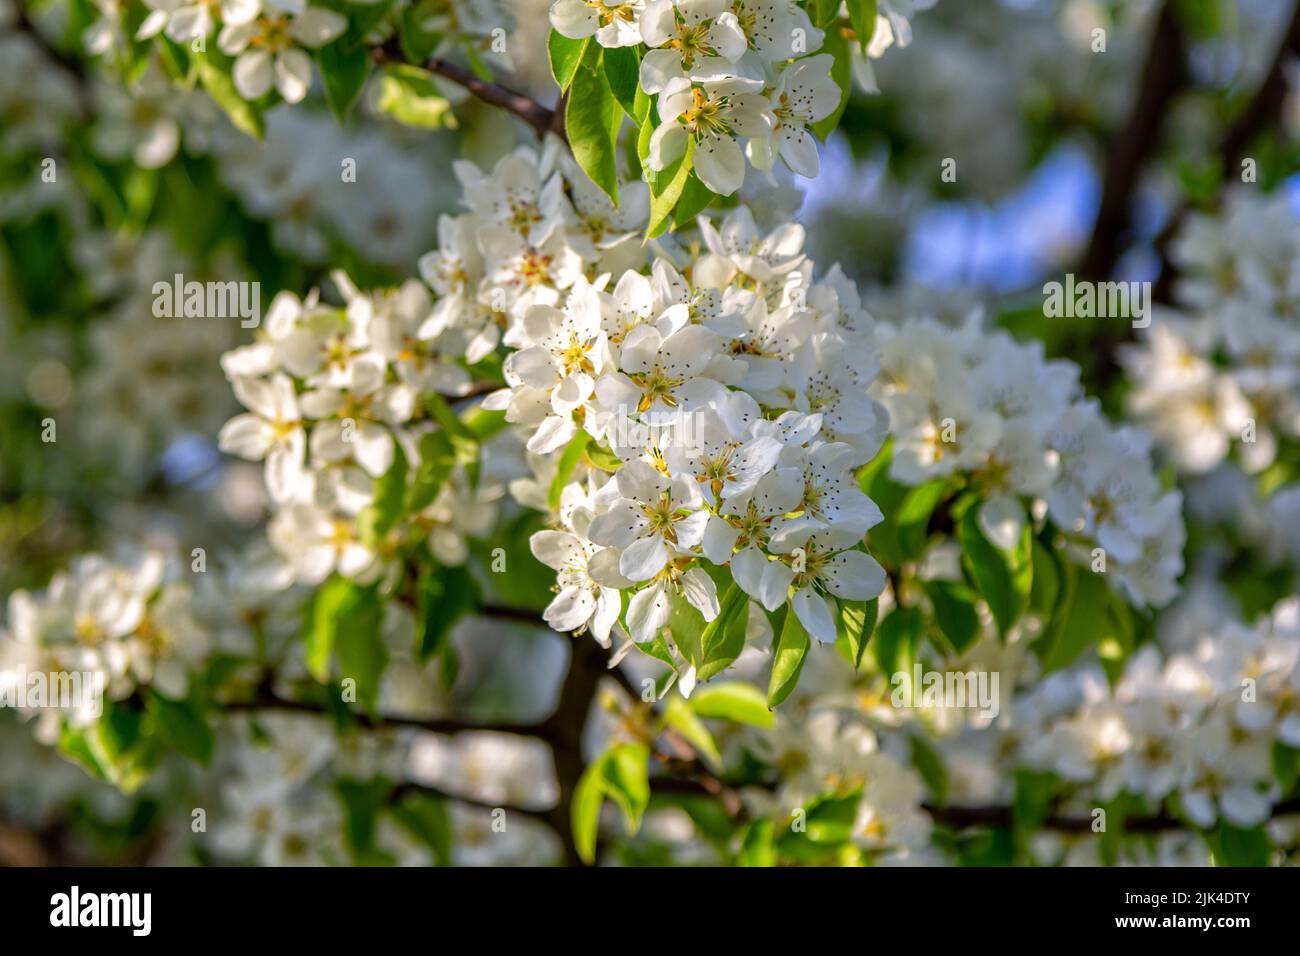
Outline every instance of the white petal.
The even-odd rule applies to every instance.
[[[247,50],[239,55],[233,67],[233,78],[237,90],[245,100],[258,100],[269,91],[274,81],[274,71],[271,54],[265,50]]]
[[[632,582],[650,580],[666,565],[669,556],[667,547],[661,535],[653,535],[635,541],[624,550],[619,562],[619,571]]]
[[[791,601],[792,609],[809,634],[822,643],[834,643],[837,636],[835,618],[827,599],[817,593],[810,587],[805,587],[796,591]]]

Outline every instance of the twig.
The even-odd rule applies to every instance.
[[[1166,2],[1157,15],[1146,59],[1142,70],[1138,95],[1127,121],[1108,149],[1101,202],[1087,249],[1079,269],[1083,277],[1102,280],[1109,275],[1119,257],[1122,241],[1129,229],[1132,199],[1141,171],[1155,151],[1162,122],[1170,104],[1186,84],[1186,40],[1172,2]]]
[[[425,69],[461,86],[486,103],[500,107],[523,119],[541,136],[552,130],[563,136],[562,126],[556,130],[556,113],[530,97],[501,85],[483,80],[467,69],[442,58],[434,57],[419,65]],[[395,37],[381,46],[373,48],[374,59],[381,64],[407,62]]]
[[[498,803],[445,790],[428,785],[412,782],[404,782],[395,786],[388,796],[388,804],[396,804],[408,795],[422,795],[459,803],[471,807],[487,811],[504,810],[508,814],[515,813],[555,827],[555,809],[528,808],[510,804]]]
[[[922,807],[935,821],[957,829],[974,827],[1005,828],[1013,826],[1014,816],[1012,808],[1007,806],[945,806],[926,804]],[[1190,831],[1199,829],[1187,821],[1171,814],[1161,812],[1152,816],[1126,817],[1123,821],[1123,832],[1128,833],[1150,833],[1172,831]],[[1091,832],[1095,823],[1091,817],[1075,817],[1052,813],[1039,825],[1044,829],[1066,832]],[[1300,812],[1300,798],[1293,798],[1276,805],[1272,813],[1273,818]]]
[[[485,731],[546,739],[550,733],[546,721],[524,724],[471,721],[456,719],[419,718],[393,714],[372,715],[361,712],[350,712],[352,719],[366,729],[377,730],[402,728],[417,729],[440,734],[454,734],[469,731]],[[251,699],[220,703],[217,708],[226,713],[243,713],[263,711],[276,711],[326,715],[331,712],[320,702],[287,698],[278,694],[267,682],[262,682]]]
[[[1286,67],[1289,60],[1300,54],[1300,0],[1297,0],[1292,16],[1269,68],[1255,94],[1226,131],[1217,151],[1225,174],[1230,175],[1256,136],[1269,124],[1277,122],[1287,92]],[[1162,267],[1153,294],[1156,301],[1168,301],[1173,272],[1168,256],[1168,246],[1193,207],[1185,198],[1173,211],[1154,242]]]
[[[37,46],[44,55],[66,73],[80,86],[84,86],[87,79],[85,66],[78,58],[71,56],[57,48],[33,22],[26,7],[27,0],[18,0],[11,5],[14,16],[14,29],[8,32],[25,34],[33,44]]]

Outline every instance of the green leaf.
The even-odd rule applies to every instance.
[[[1032,545],[1033,576],[1029,606],[1035,612],[1050,618],[1057,606],[1062,591],[1062,570],[1054,551],[1036,537]]]
[[[686,148],[682,156],[657,173],[651,185],[651,209],[647,230],[647,238],[653,238],[661,234],[670,222],[670,215],[682,194],[693,169],[694,137],[688,137]]]
[[[961,544],[963,567],[979,592],[988,604],[1003,638],[1027,607],[1032,584],[1033,566],[1031,556],[1032,527],[1026,520],[1019,542],[1014,549],[1007,551],[994,546],[984,534],[978,523],[978,507],[968,507],[962,515],[959,524],[959,539]]]
[[[923,621],[920,609],[914,608],[897,608],[883,620],[877,628],[873,652],[879,670],[887,676],[903,673],[910,677],[921,637]]]
[[[376,108],[406,125],[425,128],[455,128],[456,121],[448,100],[439,93],[429,72],[414,66],[400,64],[385,67],[381,76]]]
[[[692,172],[684,188],[673,213],[673,221],[674,227],[679,227],[687,224],[693,220],[712,203],[717,196],[698,179],[697,175]]]
[[[929,741],[921,734],[914,734],[910,736],[912,763],[932,793],[936,802],[944,803],[947,787],[947,773],[942,757]]]
[[[344,122],[360,95],[373,68],[373,61],[364,43],[359,43],[347,34],[318,50],[316,56],[324,84],[326,101],[340,123]]]
[[[875,626],[878,613],[878,598],[867,601],[860,601],[837,598],[838,605],[836,646],[842,655],[856,668],[860,668],[863,656]]]
[[[696,688],[689,702],[696,714],[703,718],[717,718],[764,728],[772,727],[775,715],[768,708],[763,694],[756,686],[740,681],[730,681]]]
[[[420,463],[407,487],[404,510],[408,513],[418,512],[428,507],[436,498],[442,487],[451,475],[457,463],[457,454],[448,435],[442,431],[430,431],[422,437],[419,444]]]
[[[265,134],[265,125],[261,108],[243,98],[236,89],[230,73],[231,59],[215,53],[195,53],[194,62],[200,82],[216,104],[223,110],[234,125],[246,134],[261,140]]]
[[[860,48],[865,51],[872,39],[876,25],[877,4],[876,0],[846,0],[851,24],[856,34]]]
[[[345,834],[349,848],[358,861],[366,860],[374,850],[374,841],[379,815],[384,807],[391,788],[387,782],[381,779],[361,781],[343,779],[335,785],[346,812]]]
[[[552,511],[558,511],[564,489],[578,464],[582,460],[583,454],[590,440],[590,434],[580,428],[569,442],[561,456],[549,490],[548,505]]]
[[[770,819],[760,819],[754,821],[747,829],[742,840],[741,849],[736,861],[740,867],[774,867],[777,862],[774,837],[775,822]]]
[[[727,668],[743,651],[748,619],[748,596],[733,581],[725,592],[721,600],[719,614],[705,626],[700,639],[701,663],[697,670],[697,680],[704,682]]]
[[[838,125],[850,100],[853,84],[852,55],[848,42],[839,29],[831,29],[826,31],[826,37],[821,52],[832,54],[833,60],[830,75],[841,91],[840,100],[835,110],[823,119],[812,124],[810,128],[817,137],[824,141]]]
[[[414,63],[419,63],[429,59],[441,41],[442,35],[438,30],[426,30],[423,25],[431,19],[431,13],[418,2],[402,8],[398,22],[398,35],[401,48],[406,59]]]
[[[1265,829],[1261,826],[1250,829],[1242,829],[1223,822],[1210,840],[1215,861],[1218,865],[1229,866],[1261,867],[1268,866],[1271,854],[1272,844]]]
[[[571,812],[574,844],[581,860],[589,865],[594,862],[599,828],[600,811],[604,801],[605,787],[603,780],[603,766],[605,759],[604,755],[584,770],[574,790]]]
[[[603,61],[605,77],[610,90],[625,112],[635,121],[639,121],[637,114],[637,94],[640,90],[639,81],[640,58],[636,47],[604,48]]]
[[[428,845],[432,850],[436,863],[441,866],[449,866],[453,863],[452,848],[453,830],[446,801],[430,794],[417,793],[406,796],[390,809],[395,820],[416,837]]]
[[[608,751],[602,763],[601,777],[606,793],[621,808],[629,833],[634,834],[639,828],[641,820],[650,798],[650,791],[648,771],[650,751],[646,744],[626,742],[617,744]]]
[[[590,37],[579,40],[565,37],[552,28],[548,38],[548,56],[553,77],[562,92],[567,91],[578,70],[591,39]]]
[[[86,738],[94,764],[102,770],[107,780],[125,793],[133,793],[146,781],[156,767],[163,754],[156,731],[154,717],[133,700],[106,703],[104,715],[88,730]]]
[[[941,580],[923,581],[923,588],[931,602],[938,627],[954,651],[960,654],[975,642],[979,635],[979,616],[974,604],[976,594],[960,582]]]
[[[721,756],[714,738],[697,713],[685,699],[677,695],[672,695],[665,700],[663,717],[665,725],[673,728],[698,751],[708,765],[716,770],[721,764]]]
[[[788,697],[796,685],[810,646],[809,636],[792,608],[786,615],[774,656],[767,697],[768,708],[775,708]]]
[[[215,738],[202,707],[192,698],[180,701],[173,700],[152,689],[148,692],[147,704],[163,737],[181,754],[205,766],[210,763],[215,747]]]
[[[478,606],[478,586],[465,566],[435,568],[425,566],[421,572],[417,585],[416,653],[419,661],[424,663],[441,650],[449,633],[459,620]]]
[[[408,468],[406,457],[399,443],[394,442],[394,460],[387,472],[374,483],[374,501],[362,511],[357,520],[362,541],[368,547],[375,547],[394,526],[403,514],[406,497],[406,479]]]
[[[911,488],[906,494],[894,519],[898,527],[899,546],[905,558],[912,559],[920,556],[924,549],[931,515],[948,491],[947,479],[934,479],[921,485]]]
[[[358,703],[373,712],[378,706],[382,676],[390,658],[381,631],[383,607],[374,588],[354,586],[351,594],[339,609],[335,625],[334,647],[341,678],[355,680]]]
[[[810,0],[807,4],[807,11],[815,26],[824,30],[836,20],[842,0]]]
[[[615,146],[624,111],[611,91],[601,67],[600,47],[596,46],[589,49],[582,64],[575,72],[565,106],[565,129],[575,159],[593,183],[605,192],[617,207],[618,201],[618,179]]]
[[[336,576],[329,579],[318,588],[313,598],[305,624],[303,637],[308,671],[319,683],[329,681],[331,660],[333,655],[337,619],[342,609],[352,596],[353,584],[347,579]]]
[[[1108,635],[1110,592],[1103,575],[1086,569],[1073,569],[1074,573],[1068,576],[1066,597],[1060,607],[1045,638],[1048,643],[1044,663],[1044,674],[1069,666],[1088,648],[1097,646]]]

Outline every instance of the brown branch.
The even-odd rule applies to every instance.
[[[41,839],[31,831],[0,821],[0,866],[9,867],[40,867],[52,865],[53,859]]]
[[[1287,93],[1286,64],[1300,53],[1300,0],[1297,0],[1291,19],[1281,39],[1271,64],[1255,94],[1225,132],[1217,151],[1224,172],[1229,176],[1259,133],[1268,125],[1277,123]],[[1193,207],[1185,198],[1173,211],[1154,242],[1162,267],[1153,294],[1156,301],[1168,301],[1173,278],[1173,270],[1168,258],[1168,246]]]
[[[412,782],[404,782],[395,786],[388,795],[388,804],[393,805],[409,795],[421,795],[443,800],[456,802],[466,806],[490,812],[498,809],[503,810],[508,814],[515,813],[546,824],[554,828],[556,826],[555,809],[528,808],[510,804],[496,803],[478,798],[460,794],[428,785]]]
[[[571,866],[582,865],[575,843],[572,824],[572,803],[577,784],[585,768],[585,762],[582,750],[582,738],[601,678],[609,673],[605,651],[590,638],[580,637],[572,640],[570,663],[563,682],[555,711],[545,724],[552,750],[560,796],[557,812],[556,824],[564,844],[566,863]]]
[[[11,6],[14,16],[13,29],[7,32],[26,35],[33,44],[51,61],[71,77],[80,86],[84,86],[87,79],[85,67],[81,60],[64,52],[56,47],[35,24],[26,8],[27,0],[16,0]]]
[[[1104,279],[1113,270],[1130,227],[1132,199],[1142,170],[1155,152],[1163,119],[1172,101],[1186,85],[1186,38],[1174,8],[1176,4],[1171,1],[1164,4],[1156,17],[1145,62],[1141,73],[1139,91],[1131,112],[1122,130],[1108,146],[1101,201],[1088,246],[1079,268],[1080,275],[1090,279]]]
[[[504,109],[523,119],[541,136],[552,130],[563,136],[562,119],[557,129],[557,113],[528,96],[496,83],[483,80],[465,67],[434,56],[420,65],[425,69],[459,85],[484,102]],[[395,37],[381,46],[373,48],[373,56],[377,63],[383,64],[407,62]]]
[[[472,721],[448,718],[419,718],[393,714],[372,715],[361,712],[350,711],[351,718],[364,728],[371,730],[406,728],[442,734],[454,734],[469,731],[483,731],[548,739],[549,730],[546,721],[524,724]],[[282,697],[266,682],[262,682],[252,698],[220,703],[215,706],[224,713],[244,713],[264,711],[274,711],[326,715],[331,713],[322,702]]]
[[[958,829],[981,827],[999,829],[1010,828],[1014,822],[1014,811],[1008,806],[945,806],[926,804],[922,807],[936,822]],[[1171,814],[1163,812],[1156,815],[1124,818],[1122,826],[1124,833],[1151,833],[1173,831],[1193,831],[1201,829],[1187,821]],[[1093,821],[1090,816],[1081,818],[1052,813],[1041,824],[1041,829],[1079,833],[1093,832]],[[1275,818],[1286,815],[1300,813],[1300,798],[1292,798],[1275,806],[1271,816]]]

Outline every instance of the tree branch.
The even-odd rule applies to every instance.
[[[434,57],[419,65],[425,69],[459,85],[484,102],[504,109],[523,119],[541,136],[551,131],[563,136],[562,120],[557,130],[556,113],[530,97],[501,85],[483,80],[467,69],[442,58]],[[407,63],[395,36],[372,50],[378,64]]]
[[[442,734],[454,734],[469,731],[483,731],[548,739],[549,729],[546,721],[524,724],[469,721],[457,719],[418,718],[392,714],[372,715],[362,712],[350,711],[351,718],[366,729],[375,730],[407,728]],[[268,682],[262,682],[251,699],[226,702],[217,705],[220,710],[227,713],[243,713],[263,711],[276,711],[326,715],[331,713],[324,704],[315,701],[291,699],[279,695]]]
[[[1164,117],[1170,104],[1186,84],[1186,39],[1172,2],[1166,2],[1157,15],[1134,106],[1123,128],[1108,148],[1101,201],[1088,246],[1079,268],[1080,275],[1089,279],[1104,279],[1112,272],[1129,229],[1132,200],[1141,172],[1155,151]]]
[[[78,86],[84,86],[87,80],[85,66],[79,58],[67,54],[56,47],[34,23],[26,7],[27,0],[17,0],[11,6],[14,18],[12,28],[7,32],[26,35],[33,44],[52,62],[60,68],[74,80]]]
[[[538,821],[556,829],[555,809],[526,808],[517,805],[497,803],[459,794],[428,785],[412,782],[404,782],[395,786],[389,794],[388,801],[390,805],[397,803],[409,795],[421,795],[443,800],[456,802],[470,807],[490,812],[499,809],[504,810],[507,814],[515,813]]]
[[[1008,806],[945,806],[926,804],[922,807],[936,822],[959,829],[974,827],[1007,828],[1012,826],[1014,821],[1013,809]],[[1163,812],[1152,816],[1124,818],[1123,829],[1125,833],[1150,833],[1174,831],[1195,831],[1199,828],[1174,815]],[[1041,823],[1042,829],[1079,833],[1093,832],[1092,816],[1082,818],[1052,813]],[[1300,812],[1300,798],[1293,798],[1275,805],[1271,816],[1275,818]]]
[[[1217,151],[1224,173],[1230,175],[1258,134],[1271,123],[1277,123],[1287,93],[1286,65],[1290,59],[1300,54],[1300,0],[1298,0],[1269,68],[1255,94],[1225,132]],[[1160,258],[1161,268],[1153,296],[1157,301],[1168,301],[1174,273],[1168,259],[1168,246],[1191,210],[1191,203],[1184,199],[1171,214],[1155,241],[1155,249]]]

